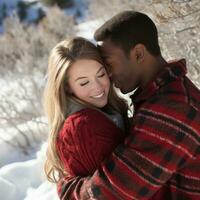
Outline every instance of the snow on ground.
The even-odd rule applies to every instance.
[[[42,148],[41,149],[37,154],[37,155],[36,159],[29,160],[24,162],[16,162],[5,166],[0,169],[0,189],[1,199],[6,200],[23,200],[21,199],[32,200],[38,199],[45,200],[57,200],[58,198],[56,193],[56,189],[55,185],[53,185],[47,182],[45,176],[43,172],[43,168],[45,157],[46,148],[46,144],[43,144]]]
[[[31,129],[31,135],[30,133],[26,135],[29,140],[33,142],[29,145],[27,144],[23,135],[19,133],[16,129],[12,128],[0,128],[0,135],[2,140],[0,140],[1,151],[0,152],[0,167],[7,164],[18,161],[23,161],[29,159],[34,155],[30,154],[33,153],[32,150],[36,150],[40,148],[38,141],[40,144],[40,142],[45,140],[45,133],[47,132],[46,125],[42,124],[36,124],[38,123],[32,121],[28,121],[27,123],[17,125],[18,129],[24,133],[30,132]],[[25,148],[28,151],[24,152],[23,153],[23,148],[19,149],[11,145],[7,145],[9,144],[4,141],[8,141],[12,144],[16,144],[16,140],[17,141],[22,145],[26,147],[27,146],[29,147]],[[41,119],[36,119],[37,122],[37,120],[46,122],[46,119],[40,118]]]

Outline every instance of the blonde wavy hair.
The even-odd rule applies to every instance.
[[[59,132],[63,125],[67,117],[68,110],[69,100],[73,98],[74,99],[72,95],[69,91],[67,79],[67,71],[70,66],[75,62],[80,59],[89,59],[94,60],[100,63],[105,66],[97,47],[89,41],[80,37],[76,37],[70,40],[66,40],[62,41],[55,46],[52,50],[49,57],[47,77],[47,81],[43,97],[43,103],[46,114],[47,115],[50,132],[48,140],[47,154],[47,158],[45,164],[44,170],[48,180],[52,182],[56,183],[63,177],[68,174],[66,170],[65,170],[62,162],[59,157],[56,144]],[[122,115],[125,122],[127,119],[127,105],[123,99],[119,98],[114,89],[113,86],[111,86],[108,97],[108,104],[111,106]]]

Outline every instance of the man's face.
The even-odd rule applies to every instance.
[[[103,56],[105,61],[108,66],[109,70],[112,74],[111,78],[115,86],[120,89],[122,93],[126,94],[132,91],[138,87],[140,82],[140,68],[137,63],[133,56],[131,58],[129,57],[124,53],[123,49],[117,46],[111,41],[108,39],[104,41],[100,47]]]

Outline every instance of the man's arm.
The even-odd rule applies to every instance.
[[[171,103],[165,106],[157,104],[147,105],[141,109],[137,114],[135,124],[130,134],[125,141],[125,143],[118,146],[109,158],[101,164],[100,168],[91,177],[81,178],[66,178],[62,185],[62,192],[59,193],[61,199],[77,199],[81,200],[94,199],[102,200],[107,199],[121,199],[125,200],[134,199],[140,199],[144,200],[149,199],[167,182],[175,171],[184,165],[187,159],[192,159],[195,151],[196,151],[196,145],[193,137],[196,133],[194,129],[189,129],[188,125],[185,125],[186,121],[188,122],[187,114],[191,113],[191,108],[185,109],[184,110],[186,118],[179,118],[181,112],[183,112],[183,106]],[[195,123],[195,120],[190,120],[190,124]]]

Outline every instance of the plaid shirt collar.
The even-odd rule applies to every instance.
[[[184,76],[187,72],[186,65],[186,61],[185,59],[181,59],[181,60],[169,62],[164,68],[161,73],[158,74],[155,79],[148,84],[143,90],[140,88],[139,88],[135,91],[133,95],[130,96],[134,105],[135,105],[142,102],[143,101],[147,100],[149,98],[155,93],[163,86],[175,80]]]

